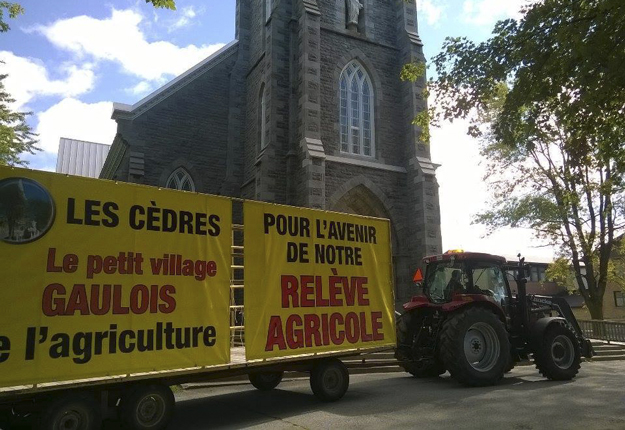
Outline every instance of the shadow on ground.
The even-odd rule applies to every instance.
[[[294,421],[302,414],[320,412],[334,416],[333,420],[339,417],[349,419],[365,415],[391,414],[421,405],[431,410],[456,409],[460,403],[480,403],[482,398],[508,396],[512,393],[527,392],[529,397],[531,391],[569,384],[565,382],[556,382],[515,377],[508,377],[495,386],[476,388],[465,388],[454,381],[448,376],[425,380],[420,380],[401,374],[370,379],[353,376],[349,391],[343,399],[334,403],[322,403],[313,396],[306,381],[288,381],[272,392],[260,392],[247,385],[188,391],[178,394],[176,414],[172,428],[189,430],[231,428],[240,428],[268,424],[273,427],[282,424],[286,427],[297,425]],[[117,428],[113,422],[104,427],[109,430]],[[203,397],[190,398],[195,395]]]

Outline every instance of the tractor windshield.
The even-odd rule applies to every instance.
[[[425,283],[425,290],[427,294],[432,302],[445,302],[449,301],[454,291],[460,291],[465,290],[468,283],[468,278],[466,275],[466,270],[465,263],[461,261],[445,261],[436,263],[430,263],[427,268]]]
[[[427,269],[424,289],[432,302],[442,303],[451,301],[453,293],[470,294],[481,294],[492,296],[496,302],[504,306],[508,303],[509,294],[501,268],[490,263],[453,260],[449,261],[433,262],[429,264]]]

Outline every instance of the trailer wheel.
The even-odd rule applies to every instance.
[[[160,430],[166,428],[173,415],[175,404],[174,394],[168,386],[157,384],[151,385],[141,385],[129,390],[122,398],[120,405],[121,419],[124,424],[129,428],[135,430],[142,430],[146,429],[155,430]]]
[[[569,380],[575,377],[580,369],[581,355],[580,345],[575,335],[564,322],[558,321],[551,324],[547,329],[534,355],[534,361],[537,368],[542,375],[551,380]]]
[[[326,402],[331,402],[336,401],[343,397],[347,390],[349,385],[349,373],[347,368],[339,359],[322,360],[315,365],[311,372],[310,381],[311,388],[315,396],[319,399]]]
[[[249,374],[248,377],[252,385],[256,388],[261,391],[268,391],[272,390],[278,386],[282,380],[283,376],[283,372],[278,371],[276,372],[254,372]]]
[[[102,419],[100,408],[95,399],[87,394],[77,393],[71,393],[61,397],[47,405],[42,412],[39,423],[39,430],[96,430],[100,428]]]
[[[453,378],[459,382],[471,386],[481,386],[492,385],[501,379],[510,361],[510,346],[507,332],[503,323],[493,312],[482,308],[473,307],[451,317],[444,325],[440,335],[440,352],[442,360]]]

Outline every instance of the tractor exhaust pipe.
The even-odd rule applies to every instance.
[[[517,283],[518,296],[517,299],[522,323],[525,328],[529,330],[529,310],[528,305],[526,283],[527,285],[525,259],[520,253],[516,256],[519,258],[516,283]]]

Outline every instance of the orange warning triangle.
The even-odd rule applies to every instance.
[[[423,275],[421,270],[419,267],[415,273],[414,278],[413,276],[413,281],[416,282],[422,282],[423,280]]]

